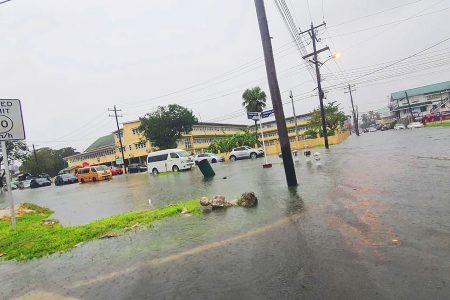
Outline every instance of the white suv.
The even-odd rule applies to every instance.
[[[259,149],[255,149],[248,146],[240,146],[242,147],[233,148],[230,154],[229,158],[232,162],[238,159],[244,159],[249,158],[254,159],[258,157],[264,156],[264,151]]]

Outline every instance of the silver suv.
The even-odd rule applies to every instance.
[[[258,157],[264,156],[264,151],[259,149],[252,148],[248,146],[240,146],[242,147],[233,148],[230,154],[229,158],[232,162],[238,159],[244,159],[248,158],[255,159]]]

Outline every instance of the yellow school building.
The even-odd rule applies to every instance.
[[[99,138],[82,153],[65,158],[69,168],[80,166],[85,162],[91,165],[105,164],[109,166],[122,164],[122,150],[127,164],[136,163],[146,164],[146,158],[149,152],[157,150],[152,146],[151,142],[146,140],[139,130],[140,120],[125,122],[119,132],[116,131],[108,135]],[[177,148],[182,149],[196,153],[204,152],[211,143],[213,139],[229,136],[246,130],[255,131],[254,125],[250,126],[238,124],[230,124],[201,122],[194,125],[190,133],[183,135],[181,139],[177,140]],[[304,134],[307,129],[311,114],[297,115],[298,140],[296,140],[295,125],[294,117],[286,118],[286,123],[291,144],[291,148],[299,150],[306,146],[311,147],[319,146],[323,144],[323,138],[309,139],[305,139]],[[280,147],[276,124],[275,120],[261,123],[267,155],[273,155],[280,153]],[[330,144],[336,144],[340,142],[350,135],[349,131],[339,132],[333,136],[329,137]],[[259,140],[262,141],[260,126],[258,125]],[[123,148],[120,147],[119,134],[121,135]]]

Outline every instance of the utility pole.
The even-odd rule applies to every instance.
[[[290,91],[290,97],[292,105],[293,113],[294,117],[295,131],[296,138],[296,142],[299,142],[298,129],[298,127],[296,115],[295,108],[294,104],[292,91]]]
[[[353,121],[356,134],[357,136],[361,135],[359,133],[359,128],[358,119],[356,118],[356,114],[353,101],[352,92],[352,88],[350,84],[348,84],[348,93],[350,94],[351,106],[352,104]],[[344,92],[347,93],[347,91]]]
[[[405,90],[405,95],[407,100],[410,113],[412,119],[411,122],[414,122],[414,118],[410,103],[408,95],[406,91]]]
[[[282,101],[277,78],[270,33],[269,32],[265,8],[263,0],[254,0],[259,26],[263,49],[267,75],[274,113],[276,121],[278,134],[279,137],[285,173],[288,186],[298,186],[294,165],[285,119]]]
[[[122,110],[121,109],[117,109],[115,105],[114,104],[114,109],[108,109],[108,111],[114,111],[114,116],[110,115],[108,116],[111,117],[115,117],[117,128],[117,132],[119,139],[120,147],[120,151],[122,155],[122,158],[124,166],[124,172],[127,173],[127,165],[125,159],[124,153],[125,149],[123,146],[122,139],[122,135],[121,135],[119,126],[118,117],[124,117],[121,115],[117,116],[117,112]]]
[[[33,143],[32,145],[34,156],[34,158],[37,170],[38,170],[38,173],[40,173],[40,169],[38,161],[36,152],[35,147],[35,146]]]
[[[309,58],[309,57],[313,56],[313,61],[309,60],[315,65],[318,90],[319,100],[320,104],[321,114],[322,128],[325,146],[326,149],[329,149],[328,137],[327,132],[326,125],[325,112],[323,103],[324,93],[321,86],[321,77],[319,67],[324,63],[318,62],[318,54],[324,51],[329,50],[329,47],[327,46],[321,49],[317,50],[316,42],[320,41],[316,37],[315,29],[316,29],[327,24],[323,23],[315,27],[311,22],[311,29],[301,32],[300,35],[307,33],[309,34],[312,40],[313,48],[313,52],[304,56],[303,55],[303,59]]]

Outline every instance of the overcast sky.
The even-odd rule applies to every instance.
[[[203,121],[238,123],[248,123],[241,105],[241,96],[246,87],[259,85],[269,94],[255,9],[253,0],[202,1],[174,0],[157,1],[141,0],[120,1],[112,0],[13,0],[0,5],[0,98],[18,98],[22,100],[27,138],[27,143],[58,148],[68,146],[83,150],[99,136],[107,134],[115,129],[114,119],[108,117],[107,109],[116,105],[122,109],[123,121],[136,119],[150,111],[156,106],[177,103],[189,107]],[[333,52],[343,53],[338,63],[329,60],[323,68],[325,88],[332,87],[327,94],[327,101],[339,101],[346,112],[350,111],[348,95],[338,85],[349,81],[356,84],[355,99],[361,112],[387,106],[387,97],[391,92],[428,84],[450,80],[449,55],[450,42],[444,43],[388,72],[382,71],[361,80],[351,80],[388,62],[409,56],[450,36],[449,0],[371,0],[309,0],[309,10],[307,0],[286,0],[297,25],[305,30],[312,21],[319,23],[325,18],[327,29],[321,30],[322,46],[329,45]],[[288,100],[288,90],[293,89],[297,114],[310,112],[319,102],[313,91],[315,84],[292,40],[273,1],[265,1],[283,99]],[[285,105],[285,115],[292,115],[291,105]],[[330,53],[324,53],[321,58],[325,61]]]

